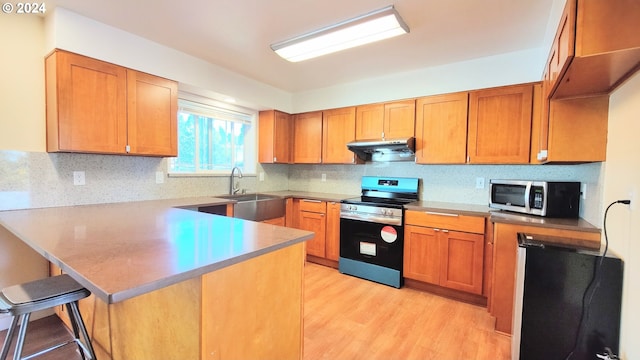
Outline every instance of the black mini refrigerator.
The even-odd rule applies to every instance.
[[[520,233],[517,238],[519,243],[512,343],[512,360],[567,359],[598,359],[596,355],[606,353],[607,347],[614,354],[618,355],[623,274],[623,264],[621,259],[608,255],[604,257],[598,252],[585,251],[555,246],[558,242],[556,238]]]

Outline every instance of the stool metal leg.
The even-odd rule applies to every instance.
[[[78,307],[78,302],[74,301],[67,304],[69,310],[70,317],[72,322],[77,343],[83,355],[83,360],[85,353],[89,355],[90,359],[95,360],[97,359],[90,339],[87,331],[82,317]],[[81,335],[83,341],[81,341],[79,335]]]
[[[6,360],[7,356],[8,356],[9,348],[16,330],[18,323],[18,318],[17,316],[13,316],[12,322],[10,326],[7,331],[7,332],[0,356],[0,360]]]
[[[20,328],[18,333],[18,337],[14,353],[14,360],[20,360],[21,358],[24,343],[26,335],[26,331],[28,326],[29,320],[31,313],[25,313],[20,316]]]

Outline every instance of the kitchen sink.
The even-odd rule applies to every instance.
[[[257,201],[274,199],[278,199],[282,200],[282,198],[275,196],[265,194],[255,193],[251,193],[249,194],[243,194],[225,195],[215,196],[216,198],[220,198],[232,200],[235,200],[239,202]]]
[[[285,216],[285,199],[281,197],[257,193],[250,194],[226,195],[215,196],[218,198],[228,199],[237,201],[233,204],[234,212],[234,217],[254,221],[262,221],[281,217]]]

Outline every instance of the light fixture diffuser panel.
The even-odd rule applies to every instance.
[[[289,61],[296,62],[305,60],[385,39],[407,33],[409,29],[392,6],[390,6],[355,18],[285,41],[270,46],[280,56]]]

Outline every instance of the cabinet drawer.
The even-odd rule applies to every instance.
[[[305,211],[321,213],[326,213],[326,202],[319,200],[304,199],[300,199],[299,204],[299,210],[301,211]]]
[[[405,223],[407,224],[428,227],[452,230],[482,234],[484,233],[485,221],[485,217],[470,216],[453,213],[422,211],[408,210],[405,214]]]

